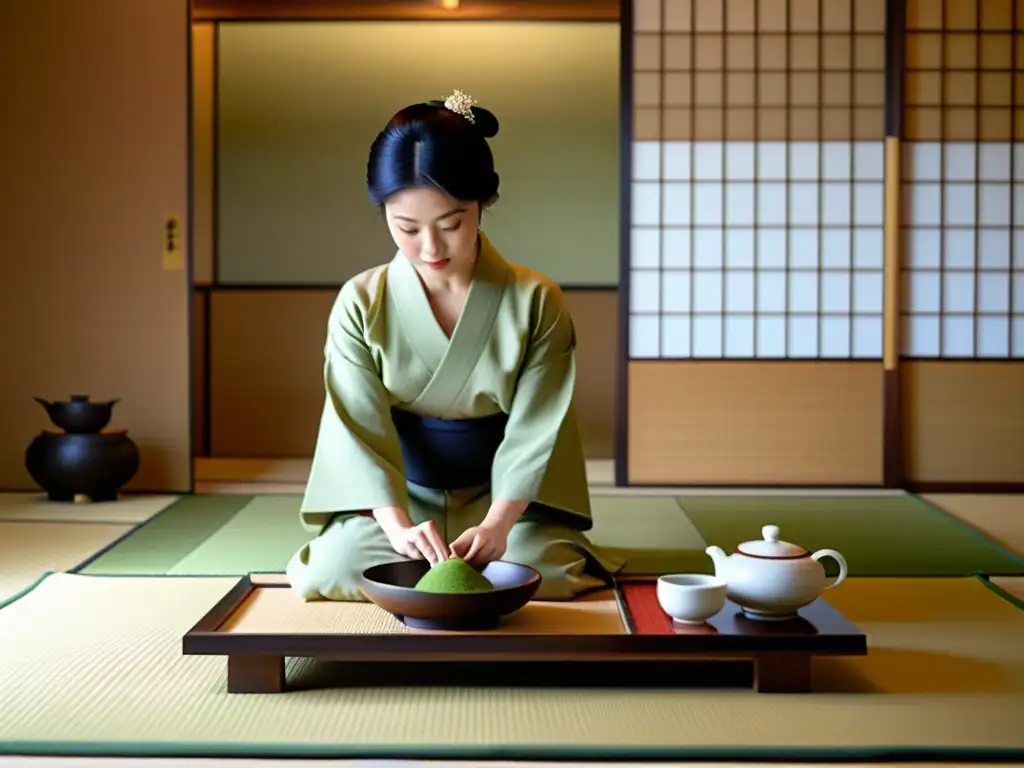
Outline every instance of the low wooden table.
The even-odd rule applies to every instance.
[[[632,581],[564,603],[532,602],[505,620],[500,629],[477,632],[447,632],[410,629],[387,612],[370,603],[302,602],[283,583],[257,583],[245,576],[182,638],[185,655],[226,655],[229,693],[272,693],[286,690],[284,657],[310,657],[320,660],[356,662],[489,662],[589,662],[648,663],[652,661],[748,661],[754,664],[754,690],[765,693],[794,693],[811,691],[811,658],[818,655],[866,655],[867,646],[865,634],[821,598],[803,610],[798,618],[786,621],[749,620],[731,601],[703,626],[681,625],[666,615],[657,603],[655,581]]]

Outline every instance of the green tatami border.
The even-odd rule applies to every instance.
[[[860,763],[875,762],[898,763],[1024,763],[1024,747],[986,747],[862,746],[837,748],[765,747],[748,746],[724,747],[613,746],[609,745],[546,745],[542,746],[494,744],[452,745],[399,745],[224,742],[13,742],[0,742],[0,755],[72,757],[173,758],[320,758],[376,760],[491,760],[496,761],[655,762],[707,761],[722,762]]]
[[[980,575],[976,577],[988,590],[1020,610],[1024,611],[1024,601],[993,582],[988,578]]]
[[[0,610],[3,609],[31,593],[48,578],[58,572],[53,570],[47,570],[42,573],[31,583],[0,601]]]

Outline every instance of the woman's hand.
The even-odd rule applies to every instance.
[[[508,528],[502,525],[489,524],[485,521],[479,525],[467,529],[456,540],[452,542],[450,548],[453,555],[463,558],[469,564],[479,568],[490,562],[500,559],[505,553],[507,544]]]
[[[436,524],[431,520],[414,526],[397,528],[387,532],[389,541],[394,550],[399,554],[412,559],[425,559],[433,565],[450,558],[450,552],[448,547],[445,543]]]
[[[399,554],[412,559],[424,559],[433,564],[450,558],[450,552],[436,524],[431,520],[414,526],[407,513],[402,509],[395,507],[385,507],[373,510],[373,516],[381,527],[393,549]]]

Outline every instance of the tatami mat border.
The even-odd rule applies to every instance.
[[[126,758],[306,758],[360,760],[562,761],[603,763],[612,762],[677,762],[681,761],[771,763],[1024,763],[1024,748],[959,747],[939,748],[911,746],[897,747],[800,748],[786,747],[767,748],[745,747],[646,747],[549,745],[541,746],[478,744],[465,746],[443,745],[394,745],[352,744],[184,742],[169,743],[157,742],[68,742],[56,744],[12,741],[0,743],[0,755]]]
[[[57,572],[52,570],[48,570],[39,575],[35,580],[18,591],[1,600],[0,601],[0,610],[26,596],[36,589],[39,585],[49,577]]]
[[[997,584],[993,582],[986,576],[975,576],[981,583],[992,592],[1020,610],[1024,611],[1024,601],[1001,587]]]

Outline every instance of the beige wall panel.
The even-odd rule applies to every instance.
[[[166,270],[163,258],[164,221],[167,214],[179,215],[185,236],[188,230],[188,139],[187,94],[188,4],[183,0],[4,0],[0,33],[0,146],[6,148],[0,197],[0,253],[4,262],[0,285],[0,400],[4,407],[4,438],[0,443],[0,489],[34,487],[23,465],[25,447],[49,421],[32,396],[61,399],[78,392],[100,399],[120,397],[111,428],[127,428],[142,450],[141,468],[127,490],[191,491],[189,344],[188,314],[191,299],[184,262]]]
[[[498,116],[501,131],[489,142],[500,179],[500,201],[484,216],[484,231],[507,257],[566,284],[616,286],[619,274],[618,246],[620,117],[619,25],[615,23],[429,21],[430,49],[445,52],[423,64],[424,22],[417,21],[223,24],[217,43],[217,273],[220,282],[242,285],[327,285],[340,283],[394,252],[394,244],[366,192],[367,153],[374,137],[395,109],[462,88]]]
[[[882,483],[882,369],[880,363],[632,361],[629,367],[629,481],[634,483],[696,485],[704,484],[807,485],[824,484],[869,485]]]
[[[195,284],[203,285],[212,283],[214,272],[214,155],[215,149],[214,134],[215,96],[215,47],[216,25],[212,23],[194,23],[192,27],[192,41],[194,148],[193,172],[194,215],[193,279]]]
[[[336,291],[221,291],[213,294],[211,310],[211,455],[222,457],[308,457],[312,454],[323,398],[321,373],[326,321]],[[568,298],[580,338],[577,357],[579,369],[578,406],[585,448],[590,458],[613,457],[613,425],[615,401],[615,369],[617,349],[617,293],[613,291],[569,292]]]
[[[907,478],[919,482],[1017,482],[1024,482],[1024,362],[991,362],[967,361],[914,362],[904,361],[902,365],[903,399]]]
[[[210,337],[211,455],[221,457],[259,457],[268,458],[303,457],[312,456],[323,399],[322,366],[327,319],[337,291],[227,291],[214,293],[211,302]]]
[[[618,325],[618,291],[571,291],[566,294],[577,330],[578,342],[576,357],[578,369],[578,380],[576,390],[577,406],[585,452],[589,458],[614,458],[614,423],[616,406],[618,349],[619,340]]]

